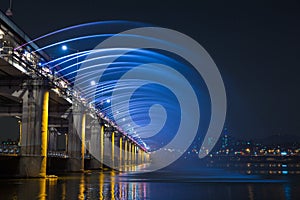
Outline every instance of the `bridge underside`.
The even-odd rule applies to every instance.
[[[18,142],[20,146],[14,147],[1,147],[6,149],[8,153],[4,154],[0,152],[0,175],[10,176],[33,177],[45,177],[47,172],[62,171],[71,171],[78,172],[87,169],[104,169],[104,160],[109,160],[109,166],[118,166],[120,170],[122,167],[136,165],[148,162],[146,153],[137,148],[136,144],[116,132],[113,127],[105,126],[105,122],[91,114],[81,107],[75,104],[69,102],[46,81],[39,78],[33,79],[31,75],[22,72],[10,64],[7,59],[0,59],[0,117],[13,117],[19,120],[20,129]],[[74,129],[74,113],[79,116],[80,128]],[[91,146],[97,146],[98,151],[94,156],[89,153]],[[58,138],[63,138],[63,147],[59,146]],[[115,146],[118,146],[123,152],[115,150]],[[9,153],[13,148],[13,154]]]

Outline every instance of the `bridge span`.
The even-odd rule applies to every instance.
[[[24,177],[45,177],[47,173],[47,166],[55,170],[55,166],[59,166],[62,170],[70,172],[77,172],[82,171],[87,167],[95,169],[103,169],[105,156],[110,156],[105,160],[110,160],[109,166],[118,169],[126,168],[126,166],[135,166],[149,162],[150,156],[146,149],[139,145],[139,143],[125,133],[115,124],[108,119],[101,115],[101,111],[87,103],[81,98],[77,94],[74,88],[66,80],[56,76],[53,72],[46,67],[38,66],[41,59],[48,61],[50,60],[49,56],[45,53],[41,51],[35,52],[38,47],[36,44],[32,43],[16,50],[16,48],[25,43],[30,41],[29,37],[1,12],[0,15],[0,117],[13,117],[18,118],[20,131],[18,144],[12,146],[3,144],[0,148],[0,174],[5,176],[11,164],[6,164],[12,161],[13,165],[17,165],[17,169],[13,171],[13,175]],[[64,145],[63,149],[58,149],[57,141],[58,137],[64,137]],[[91,147],[97,145],[97,151],[96,155],[89,152]],[[79,126],[73,127],[76,122]]]

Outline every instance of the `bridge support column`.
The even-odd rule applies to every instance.
[[[49,97],[48,84],[43,80],[30,80],[24,85],[27,87],[27,91],[23,98],[22,119],[22,128],[21,149],[21,153],[19,171],[20,176],[25,177],[45,177],[46,175],[47,154],[48,124],[48,113]]]
[[[119,169],[122,169],[123,163],[123,142],[122,138],[123,140],[122,136],[120,136],[119,141]]]
[[[92,156],[90,161],[90,165],[89,168],[92,169],[99,169],[101,166],[100,160],[101,154],[101,150],[99,152],[99,149],[101,149],[101,143],[100,139],[101,137],[101,132],[99,135],[99,128],[100,128],[98,120],[93,119],[93,120],[91,123],[90,134],[91,132],[89,151]]]
[[[109,166],[107,167],[111,167],[113,163],[112,162],[112,147],[111,134],[110,129],[106,127],[104,137],[104,154],[103,159]]]
[[[131,164],[134,165],[135,164],[134,151],[135,147],[134,143],[132,143],[131,148]]]
[[[133,165],[136,165],[136,146],[134,143],[133,148],[133,153],[132,151],[133,155]]]
[[[112,132],[111,139],[111,156],[112,168],[116,167],[115,166],[115,132]]]
[[[137,164],[141,164],[142,163],[141,160],[141,152],[142,152],[140,148],[137,148]]]
[[[84,161],[86,148],[85,145],[85,139],[86,133],[85,135],[86,125],[86,114],[84,113],[82,114],[81,125],[81,157],[80,155],[81,160],[81,164],[80,171],[84,171]]]
[[[86,118],[84,111],[82,107],[78,105],[73,105],[73,107],[72,114],[70,114],[69,119],[69,126],[68,135],[69,133],[68,142],[68,155],[69,157],[67,163],[67,171],[74,172],[84,171],[84,166],[85,144],[85,116]]]
[[[144,158],[143,160],[144,151],[140,149],[140,153],[139,151],[140,155],[140,164],[144,164]]]
[[[129,140],[125,139],[124,150],[124,165],[126,166],[128,163],[128,141]]]
[[[104,165],[103,167],[104,159],[104,126],[105,125],[101,124],[100,135],[100,159],[101,167],[103,170]]]
[[[131,142],[129,142],[129,148],[128,153],[129,163],[128,161],[129,165],[132,165],[132,157],[133,159],[132,152],[132,148],[133,146]]]

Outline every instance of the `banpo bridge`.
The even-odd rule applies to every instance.
[[[145,148],[123,131],[113,122],[104,116],[99,110],[87,103],[79,96],[74,88],[65,79],[58,77],[46,67],[39,67],[40,59],[49,60],[49,56],[42,51],[30,52],[25,48],[38,49],[37,45],[32,43],[16,50],[21,45],[30,41],[29,37],[1,12],[0,28],[0,117],[18,117],[20,130],[18,144],[10,150],[8,146],[3,146],[0,153],[1,168],[0,175],[10,175],[24,177],[46,177],[47,171],[56,170],[61,170],[69,172],[78,172],[87,169],[104,169],[104,160],[109,161],[108,166],[116,169],[133,171],[139,166],[150,162],[150,155]],[[58,150],[57,143],[58,135],[64,135],[64,151]],[[96,152],[97,158],[88,151],[93,147]],[[74,128],[74,124],[79,125]]]

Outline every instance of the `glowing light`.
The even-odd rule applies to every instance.
[[[62,48],[62,50],[66,51],[68,48],[66,45],[63,45]]]
[[[93,79],[90,83],[91,87],[92,86],[96,85],[96,83]]]
[[[283,156],[286,156],[287,154],[287,152],[281,152],[282,157]]]
[[[73,103],[71,99],[70,98],[66,98],[66,99],[71,105]]]
[[[110,103],[111,101],[112,100],[108,99],[107,98],[106,103]]]

